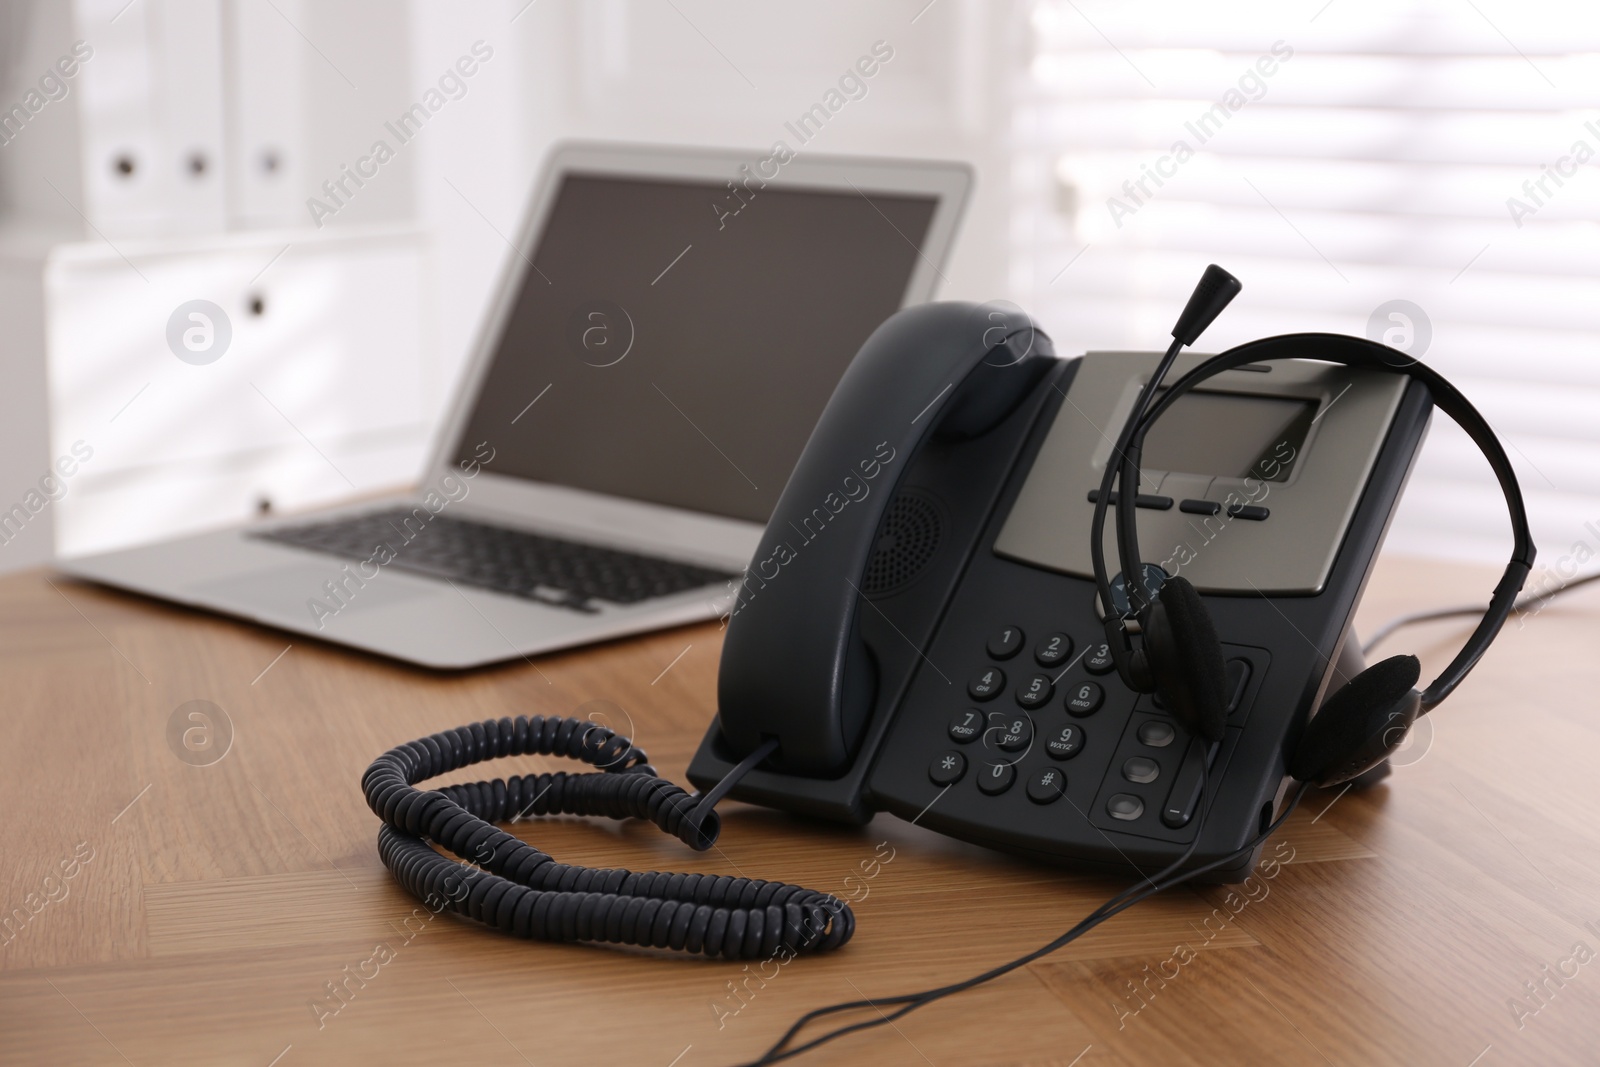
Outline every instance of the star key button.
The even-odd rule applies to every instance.
[[[966,759],[960,752],[949,751],[935,757],[929,768],[929,776],[934,784],[944,786],[960,781],[966,769]]]

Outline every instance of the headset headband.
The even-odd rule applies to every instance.
[[[1139,459],[1146,431],[1176,400],[1203,381],[1223,371],[1250,363],[1291,358],[1319,360],[1342,365],[1374,368],[1411,377],[1427,386],[1435,404],[1468,434],[1490,464],[1504,496],[1512,526],[1514,545],[1511,557],[1482,619],[1456,656],[1421,695],[1422,711],[1428,711],[1447,697],[1483,655],[1510,614],[1536,556],[1519,483],[1504,450],[1489,424],[1465,397],[1442,375],[1398,350],[1361,338],[1327,333],[1302,333],[1276,336],[1247,343],[1210,358],[1180,378],[1149,406],[1132,430],[1122,456],[1116,512],[1117,543],[1124,581],[1131,604],[1136,603],[1135,580],[1142,581],[1141,559],[1138,551],[1135,500],[1139,476]],[[1096,575],[1103,608],[1111,613],[1113,601],[1103,562],[1104,507],[1096,507],[1092,533]]]

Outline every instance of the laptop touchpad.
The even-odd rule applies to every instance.
[[[281,615],[302,616],[309,623],[328,622],[338,616],[391,605],[438,593],[429,584],[382,570],[372,579],[362,579],[354,564],[346,571],[343,562],[330,557],[328,565],[300,564],[265,569],[191,585],[187,589],[209,601],[226,603],[234,607],[249,605]]]

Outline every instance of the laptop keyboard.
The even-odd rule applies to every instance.
[[[257,532],[253,536],[354,560],[372,560],[378,564],[582,611],[599,611],[593,600],[627,605],[729,580],[731,573],[440,515],[422,509],[396,509]],[[393,551],[394,559],[383,565],[382,545]]]

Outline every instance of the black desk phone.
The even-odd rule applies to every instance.
[[[715,843],[724,795],[822,818],[861,823],[881,810],[968,841],[1045,860],[1141,876],[1047,945],[959,983],[811,1011],[756,1061],[769,1064],[968,989],[1055,950],[1125,908],[1186,879],[1242,880],[1262,843],[1312,786],[1373,781],[1416,718],[1439,705],[1474,666],[1514,607],[1535,555],[1516,475],[1490,427],[1448,380],[1400,352],[1359,338],[1307,333],[1253,341],[1206,360],[1179,357],[1241,288],[1224,270],[1208,267],[1163,353],[1097,353],[1061,360],[1040,329],[1018,311],[950,302],[899,312],[868,338],[829,402],[735,591],[717,684],[719,713],[688,769],[696,795],[659,776],[633,741],[600,724],[567,717],[519,716],[470,724],[395,747],[372,763],[362,780],[386,866],[417,897],[517,937],[639,945],[733,959],[784,960],[848,944],[856,923],[850,905],[827,893],[755,878],[589,868],[562,863],[493,823],[556,813],[646,819],[699,851]],[[1363,669],[1349,622],[1435,406],[1461,426],[1484,453],[1506,497],[1515,546],[1477,627],[1441,674],[1419,691],[1419,660],[1402,654]],[[540,773],[419,791],[415,783],[483,760],[531,753],[566,756],[598,768],[593,774]],[[837,1012],[872,1009],[872,1016],[796,1045],[802,1027]]]
[[[1177,400],[1147,435],[1133,513],[1147,560],[1188,580],[1209,610],[1224,657],[1225,724],[1213,744],[1164,708],[1161,693],[1136,693],[1120,680],[1091,565],[1091,526],[1115,440],[1161,353],[1096,352],[1061,360],[1045,333],[1018,311],[946,302],[901,311],[873,334],[841,381],[785,489],[731,607],[719,677],[718,714],[688,770],[693,783],[707,789],[764,741],[776,740],[776,754],[740,779],[730,796],[811,816],[858,823],[882,810],[967,841],[1077,867],[1121,871],[1161,868],[1189,849],[1190,869],[1239,853],[1206,877],[1237,882],[1252,868],[1254,851],[1238,852],[1265,829],[1285,788],[1292,747],[1324,696],[1361,672],[1350,621],[1431,415],[1430,384],[1389,367],[1318,363],[1329,341],[1367,343],[1315,334],[1272,339],[1273,363],[1241,359]],[[1215,794],[1196,843],[1196,813],[1205,776]],[[1180,373],[1201,362],[1191,355],[1173,364]],[[1128,593],[1119,574],[1112,599]],[[1366,780],[1388,772],[1380,760]]]

